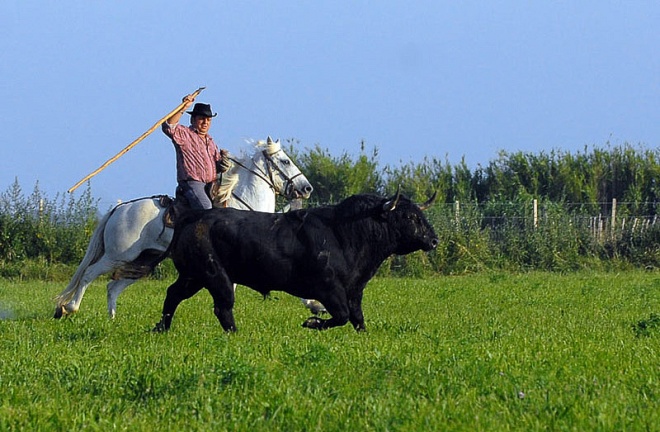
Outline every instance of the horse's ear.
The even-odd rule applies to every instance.
[[[272,144],[272,141],[273,143],[271,136],[270,138],[270,134],[267,138],[267,144]]]

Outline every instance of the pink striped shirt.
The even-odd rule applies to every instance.
[[[177,175],[177,181],[183,181],[192,180],[210,183],[216,179],[216,161],[220,160],[221,156],[220,151],[210,135],[203,136],[197,133],[192,126],[187,127],[179,124],[171,125],[165,122],[162,127],[163,132],[171,139],[174,145],[176,153]]]

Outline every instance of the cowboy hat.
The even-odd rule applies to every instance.
[[[192,111],[190,111],[186,112],[192,116],[214,117],[218,114],[216,113],[212,113],[211,104],[196,103],[194,106]]]

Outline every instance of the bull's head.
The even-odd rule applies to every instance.
[[[398,189],[397,193],[383,204],[382,209],[382,216],[387,219],[391,229],[398,235],[396,253],[402,255],[418,250],[430,251],[436,247],[438,243],[438,238],[422,211],[428,209],[435,201],[437,193],[434,193],[427,201],[420,205],[414,203],[402,195]]]

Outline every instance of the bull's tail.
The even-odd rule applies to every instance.
[[[114,211],[110,211],[102,218],[97,227],[93,233],[85,254],[82,260],[67,287],[58,295],[54,299],[59,307],[64,305],[71,301],[79,288],[83,276],[88,267],[98,261],[103,255],[105,250],[104,245],[104,234],[106,225],[108,220]]]

